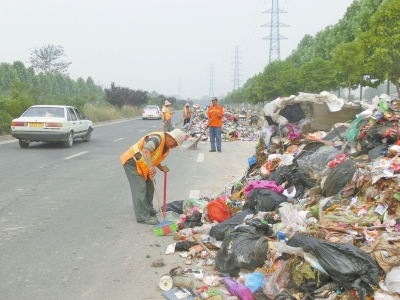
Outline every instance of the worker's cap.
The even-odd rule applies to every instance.
[[[211,101],[217,100],[215,101],[218,101],[217,97],[213,97],[212,96]]]
[[[165,133],[169,135],[178,143],[178,147],[182,150],[181,144],[184,142],[185,136],[184,132],[180,129],[175,129],[169,132],[167,132]]]
[[[187,102],[185,105],[186,106],[190,106]]]
[[[167,100],[165,100],[165,104],[163,105],[170,105],[171,103]]]

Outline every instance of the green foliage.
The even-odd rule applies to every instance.
[[[300,69],[298,73],[298,80],[302,91],[312,93],[318,93],[325,90],[333,90],[336,86],[334,79],[334,75],[335,75],[330,62],[319,57],[303,65]]]
[[[139,90],[134,90],[124,87],[117,87],[113,81],[109,89],[105,89],[106,97],[106,101],[113,105],[114,105],[120,108],[126,105],[130,105],[139,108],[143,104],[148,102],[148,96],[147,92]]]
[[[53,73],[58,73],[67,74],[67,68],[71,63],[60,60],[65,54],[64,50],[62,46],[57,46],[49,44],[44,46],[40,48],[34,48],[34,50],[31,50],[30,58],[30,62],[34,68],[36,72]]]

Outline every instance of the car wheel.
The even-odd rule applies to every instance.
[[[83,141],[85,142],[89,142],[91,138],[91,134],[92,130],[89,126],[87,134],[83,137],[82,138]]]
[[[20,139],[19,140],[19,144],[21,148],[28,148],[29,144],[29,143],[24,141]]]
[[[73,132],[71,131],[66,142],[65,140],[63,143],[63,147],[67,148],[71,148],[73,144]]]

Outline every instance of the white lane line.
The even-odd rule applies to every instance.
[[[123,140],[125,138],[120,138],[115,140],[112,142],[116,142],[120,140]]]
[[[84,154],[88,152],[89,151],[84,151],[79,153],[78,153],[74,155],[64,158],[65,160],[73,158]]]
[[[140,132],[144,132],[146,130],[140,130],[142,131],[138,131]]]
[[[198,155],[197,162],[203,162],[204,160],[204,153],[199,153]]]
[[[189,198],[193,198],[198,199],[200,196],[200,190],[190,190],[189,194]]]

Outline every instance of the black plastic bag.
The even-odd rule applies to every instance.
[[[370,286],[378,284],[380,275],[382,271],[374,259],[368,254],[357,247],[346,243],[340,243],[326,242],[322,240],[302,234],[295,234],[286,244],[293,247],[301,247],[306,253],[310,253],[317,259],[319,263],[327,272],[334,282],[338,283],[347,290],[353,289],[357,291],[360,299],[365,300],[367,294],[373,294],[375,290]]]
[[[175,201],[166,204],[166,212],[170,211],[175,212],[179,214],[183,214],[183,200],[177,200],[179,201]],[[164,207],[164,205],[162,208],[163,211]]]
[[[175,251],[188,251],[189,249],[190,248],[198,244],[197,242],[189,241],[190,240],[185,240],[183,241],[177,242],[175,246]]]
[[[252,219],[249,221],[245,223],[248,225],[256,228],[256,233],[260,234],[261,235],[268,236],[272,234],[272,230],[269,224],[265,223],[263,223],[261,219],[258,218]]]
[[[269,212],[277,210],[277,209],[281,203],[288,202],[286,196],[275,192],[271,190],[263,188],[254,188],[249,194],[246,202],[243,207],[243,209],[252,209],[257,213],[260,211],[265,212]]]
[[[300,197],[303,195],[306,189],[311,188],[315,186],[316,180],[312,180],[309,175],[304,172],[298,165],[296,162],[291,165],[287,166],[282,166],[275,170],[268,178],[268,180],[272,180],[276,182],[277,185],[281,185],[282,183],[287,182],[287,187],[295,186],[296,192],[295,198]]]
[[[224,239],[220,248],[217,253],[215,261],[217,270],[222,273],[229,273],[234,276],[237,275],[241,268],[246,268],[252,270],[258,267],[262,267],[268,258],[268,243],[264,236],[255,233],[255,228],[250,226],[240,226],[232,232]]]
[[[329,197],[335,195],[352,180],[354,174],[356,170],[354,166],[357,162],[362,162],[362,160],[349,160],[345,161],[334,168],[328,176],[326,180],[323,188],[320,194],[325,197]]]
[[[188,215],[186,218],[185,222],[183,222],[180,229],[191,228],[198,227],[196,226],[201,226],[204,224],[201,222],[202,214],[198,210],[194,211],[192,215]]]
[[[381,152],[388,149],[389,145],[390,144],[384,143],[386,144],[381,144],[375,147],[371,150],[369,150],[368,155],[369,159],[372,160],[382,156]]]
[[[235,214],[235,215],[228,219],[212,227],[209,233],[210,236],[215,238],[216,240],[221,241],[232,231],[233,231],[234,227],[238,225],[243,223],[246,216],[250,214],[254,214],[254,211],[249,209],[243,209],[243,210]]]
[[[287,119],[289,123],[293,123],[298,122],[302,119],[304,118],[304,113],[300,106],[296,105],[288,105],[286,106],[278,113]]]

